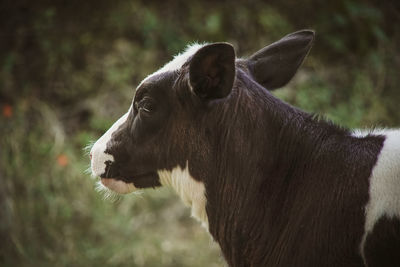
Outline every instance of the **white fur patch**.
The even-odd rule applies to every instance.
[[[191,215],[195,218],[199,220],[206,229],[208,229],[208,220],[205,208],[206,204],[205,188],[203,183],[195,180],[189,173],[188,162],[184,169],[178,166],[171,171],[163,170],[157,171],[160,178],[160,183],[165,186],[169,186],[173,188],[181,198],[184,203],[185,204],[191,207]]]
[[[207,44],[201,44],[195,43],[191,45],[188,45],[185,50],[185,51],[175,56],[174,56],[173,60],[172,60],[166,64],[161,68],[155,72],[146,77],[139,85],[138,87],[150,78],[161,73],[169,71],[175,71],[181,68],[186,61],[193,55],[202,47]]]
[[[376,222],[383,216],[393,217],[395,216],[400,218],[400,130],[389,130],[382,129],[371,132],[373,134],[386,136],[383,147],[370,177],[369,200],[366,206],[366,213],[365,230],[361,245],[361,250],[362,254],[367,235],[372,231]]]
[[[112,155],[105,153],[107,143],[111,138],[112,134],[119,128],[119,126],[125,122],[131,109],[131,107],[128,112],[115,122],[107,132],[99,139],[96,142],[93,146],[90,152],[91,156],[91,167],[92,175],[97,176],[104,174],[106,167],[106,162],[109,161],[113,162],[114,158]]]
[[[376,129],[354,129],[352,133],[352,136],[356,137],[361,138],[365,137],[370,134],[373,135],[386,135],[387,132],[392,130],[385,129],[383,128],[380,128]]]
[[[367,129],[355,129],[354,131],[353,129],[352,136],[360,138],[366,137],[367,135],[371,133],[371,131]]]

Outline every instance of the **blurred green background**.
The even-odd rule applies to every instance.
[[[195,41],[227,41],[233,43],[239,56],[246,56],[289,33],[304,28],[317,30],[316,42],[304,65],[291,83],[275,93],[281,98],[308,111],[319,113],[346,127],[400,126],[400,10],[398,0],[276,1],[263,2],[259,1],[124,1],[120,0],[52,1],[15,1],[3,0],[0,7],[0,266],[224,266],[224,262],[216,245],[196,221],[190,218],[189,212],[170,189],[146,190],[141,194],[129,195],[113,201],[107,200],[94,190],[95,182],[85,171],[89,165],[89,160],[82,147],[101,136],[116,119],[128,109],[136,85],[148,74],[159,68],[189,43]]]

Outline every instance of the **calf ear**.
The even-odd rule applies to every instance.
[[[227,43],[212,43],[201,48],[195,53],[190,62],[189,69],[189,82],[193,93],[202,99],[206,100],[226,97],[231,92],[235,76],[235,52],[233,46]]]
[[[302,30],[290,34],[253,54],[246,62],[250,73],[257,82],[270,90],[279,88],[287,84],[292,78],[308,53],[314,40],[315,32],[310,30]]]

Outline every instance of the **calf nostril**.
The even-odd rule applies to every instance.
[[[89,154],[90,158],[91,160],[92,158],[92,153]]]

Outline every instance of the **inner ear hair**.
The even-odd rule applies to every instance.
[[[233,46],[227,43],[213,43],[200,48],[191,59],[189,69],[189,81],[191,89],[195,95],[204,100],[223,98],[230,94],[232,89],[235,76],[235,52]]]

